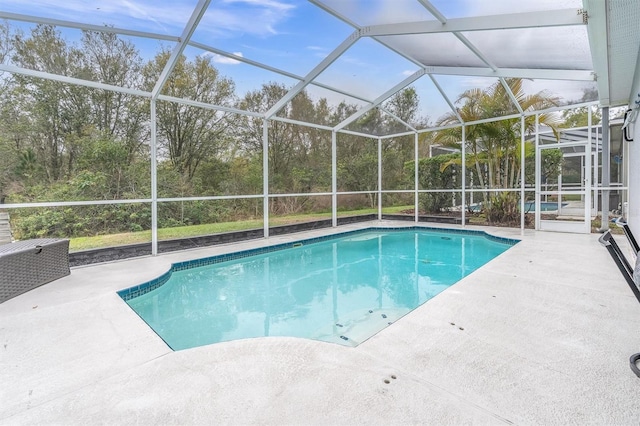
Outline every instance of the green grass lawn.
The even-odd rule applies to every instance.
[[[158,229],[158,239],[163,240],[168,240],[252,229],[260,229],[264,226],[262,219],[215,223]],[[134,232],[84,237],[70,238],[70,251],[78,251],[96,248],[110,247],[147,242],[151,242],[151,230],[146,231]],[[270,217],[270,226],[277,226],[332,218],[330,212],[321,213],[303,214]],[[377,209],[359,209],[361,210],[339,211],[338,217],[377,213]],[[398,213],[408,209],[413,209],[413,206],[397,206],[382,209],[384,213],[391,214]],[[486,218],[470,215],[470,224],[486,224]],[[591,223],[594,230],[600,226],[599,217]],[[613,228],[612,232],[621,234],[621,229]]]
[[[262,219],[205,224],[158,229],[158,240],[166,240],[183,238],[252,229],[260,229],[264,226]],[[151,242],[151,230],[143,231],[85,237],[70,238],[70,251],[75,251],[140,243]],[[270,217],[270,226],[277,226],[332,218],[331,212],[323,213],[302,214]],[[348,211],[339,211],[338,216],[347,216],[377,213],[377,209],[363,209]],[[413,208],[413,206],[384,207],[383,212],[389,214],[398,213],[404,210]]]

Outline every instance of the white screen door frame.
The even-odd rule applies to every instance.
[[[535,168],[536,172],[535,205],[535,226],[537,230],[576,233],[591,233],[592,187],[592,156],[590,140],[586,139],[578,141],[545,144],[536,146]],[[563,153],[563,157],[566,163],[570,162],[574,164],[579,161],[579,171],[580,175],[578,183],[568,184],[563,181],[562,177],[567,166],[563,166],[555,184],[542,183],[542,153],[548,149],[560,149]],[[557,207],[554,211],[552,203],[557,203]]]

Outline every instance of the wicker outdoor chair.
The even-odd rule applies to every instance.
[[[70,274],[68,253],[69,245],[69,239],[33,239],[0,245],[0,303],[32,289],[62,277]]]

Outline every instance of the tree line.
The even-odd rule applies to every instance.
[[[145,199],[151,196],[150,165],[150,99],[131,93],[93,88],[20,74],[4,73],[0,79],[0,150],[0,200],[5,203],[93,200]],[[279,82],[268,82],[248,93],[238,94],[233,80],[221,74],[208,54],[189,58],[182,55],[161,91],[163,95],[227,108],[211,109],[158,99],[156,110],[158,158],[158,197],[262,194],[263,118],[229,112],[234,109],[264,113],[290,90]],[[152,59],[145,61],[131,41],[111,32],[82,31],[79,40],[69,42],[55,26],[41,24],[33,27],[26,34],[5,21],[0,23],[0,60],[23,68],[148,92],[152,91],[171,53],[163,46]],[[323,193],[331,190],[331,132],[290,122],[271,120],[268,125],[269,193]],[[14,210],[13,214],[19,238],[42,236],[71,236],[148,229],[150,222],[149,205],[141,204]],[[338,184],[343,191],[364,191],[377,189],[377,142],[373,139],[347,134],[338,134]],[[243,199],[226,202],[165,203],[160,210],[160,226],[191,224],[261,215],[261,200]],[[278,112],[277,117],[333,127],[356,112],[359,106],[343,102],[333,107],[327,99],[314,99],[304,90]],[[403,187],[403,162],[413,158],[413,136],[384,139],[385,189]],[[419,96],[411,86],[391,97],[383,107],[404,122],[423,127],[429,120],[418,113]],[[396,119],[375,107],[348,128],[380,136],[406,130]],[[308,197],[274,198],[269,205],[272,215],[326,208]],[[364,203],[375,205],[377,195],[372,193]]]

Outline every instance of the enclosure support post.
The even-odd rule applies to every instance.
[[[462,125],[462,135],[461,158],[461,215],[462,227],[466,227],[466,162],[466,126]]]
[[[521,117],[521,153],[520,151],[521,159],[521,174],[520,178],[521,182],[520,199],[521,221],[521,234],[524,235],[525,223],[525,117],[523,114]]]
[[[419,164],[419,134],[416,132],[414,136],[414,186],[415,190],[414,201],[414,219],[415,223],[419,223],[419,170],[418,172]]]
[[[598,215],[598,206],[601,205],[599,200],[603,197],[600,193],[601,189],[602,191],[603,176],[599,176],[599,168],[601,155],[598,149],[594,149],[591,155],[592,159],[591,159],[593,166],[590,173],[592,181],[592,207],[596,216]],[[604,144],[604,134],[599,132],[597,127],[595,130],[595,140],[598,141],[600,137]],[[604,158],[604,155],[601,156]]]
[[[156,100],[152,98],[150,101],[150,135],[151,139],[150,154],[151,180],[151,235],[152,255],[155,256],[158,254],[158,226],[157,177],[157,135],[156,112]]]
[[[378,147],[377,145],[378,153],[378,220],[382,220],[382,139],[378,137]]]
[[[602,211],[600,232],[604,232],[609,229],[609,216],[608,216],[610,208],[609,204],[610,190],[608,189],[610,186],[610,158],[609,113],[609,107],[602,107],[602,174],[601,183],[603,188],[601,198]],[[597,171],[597,166],[592,168]],[[595,205],[597,211],[597,202]]]
[[[336,131],[332,131],[331,147],[332,163],[332,223],[332,227],[337,227],[337,135]]]
[[[584,218],[585,224],[584,233],[590,233],[591,229],[591,201],[592,197],[591,176],[591,168],[592,164],[591,157],[591,151],[593,144],[593,131],[592,127],[593,123],[592,118],[592,108],[589,106],[588,123],[588,141],[584,158],[585,163],[582,169],[584,176],[582,184],[584,188],[584,204],[585,202]]]
[[[268,150],[268,131],[269,121],[265,118],[263,121],[263,230],[264,238],[269,238],[269,173]]]
[[[563,194],[559,193],[557,199],[557,211],[560,212],[562,208],[562,204]],[[558,186],[558,191],[562,191],[563,186],[562,179],[562,175],[561,172],[558,176],[557,181],[558,181],[557,188]],[[583,197],[581,194],[581,199],[583,199]]]
[[[534,211],[535,221],[534,230],[540,230],[541,224],[541,216],[540,212],[541,208],[541,192],[542,188],[541,161],[542,152],[539,148],[539,114],[535,113],[535,118],[535,187],[534,195],[535,199],[535,207]],[[547,188],[545,185],[545,191]]]

